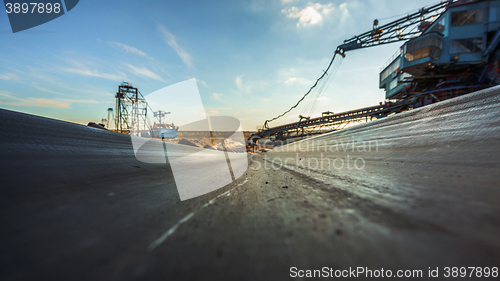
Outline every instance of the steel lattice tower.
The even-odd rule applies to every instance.
[[[138,89],[126,82],[124,82],[118,86],[118,91],[115,96],[116,100],[116,104],[115,127],[117,132],[130,134],[132,132],[136,135],[140,135],[141,132],[150,131],[147,122],[147,102]]]

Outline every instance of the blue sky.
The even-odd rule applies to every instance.
[[[6,12],[0,12],[0,107],[23,112],[85,124],[91,121],[97,122],[106,117],[106,109],[114,106],[114,94],[122,81],[130,82],[146,95],[166,86],[195,77],[208,114],[234,116],[241,120],[244,130],[255,130],[256,126],[288,109],[305,93],[326,67],[335,49],[343,40],[371,29],[373,21],[377,17],[382,25],[406,13],[438,1],[382,1],[310,1],[288,0],[218,1],[107,1],[82,0],[75,8],[65,15],[43,25],[15,34],[11,32]],[[339,112],[377,104],[384,99],[384,92],[378,88],[378,75],[381,67],[397,50],[400,44],[393,44],[348,52],[337,73],[318,101],[313,116],[319,116],[324,110]],[[286,116],[270,124],[272,126],[296,121],[304,109],[303,105]],[[174,112],[176,108],[164,108]]]

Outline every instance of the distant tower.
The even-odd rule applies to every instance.
[[[110,129],[109,124],[110,120],[112,120],[113,114],[113,108],[108,108],[107,110],[108,114],[106,126],[109,130]]]
[[[147,103],[145,99],[139,91],[127,82],[124,82],[118,86],[118,91],[115,97],[116,99],[115,128],[117,132],[129,134],[132,130],[133,134],[140,135],[144,131],[148,131],[149,129],[147,125]]]
[[[165,117],[166,114],[170,114],[170,112],[166,112],[162,110],[157,110],[159,111],[154,112],[154,117],[158,118],[159,119],[159,123],[162,124],[161,118],[164,117]]]

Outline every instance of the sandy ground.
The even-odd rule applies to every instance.
[[[214,138],[207,137],[207,132],[201,132],[179,131],[177,138],[167,138],[163,140],[172,143],[178,143],[184,139],[191,142],[197,146],[202,148],[208,145],[216,149],[222,150],[222,139],[226,139],[226,147],[229,149],[236,149],[242,146],[246,146],[246,140],[255,132],[249,132],[247,131],[243,132],[244,139],[242,140],[234,138],[230,138],[231,134],[234,134],[234,132],[213,132]]]

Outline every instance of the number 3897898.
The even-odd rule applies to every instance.
[[[59,3],[28,3],[6,3],[6,12],[9,13],[60,13],[61,11],[61,4]]]

